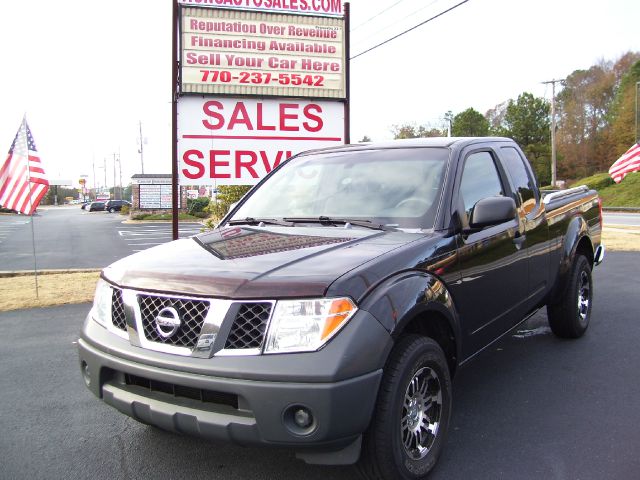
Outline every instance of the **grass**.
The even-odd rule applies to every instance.
[[[640,227],[620,226],[608,226],[603,229],[602,239],[607,250],[616,251],[633,251],[640,252]]]
[[[626,176],[619,184],[615,184],[608,173],[602,173],[577,180],[571,184],[571,186],[586,185],[597,190],[603,201],[603,205],[610,208],[621,207],[635,207],[640,208],[640,173],[636,172]]]
[[[93,299],[96,283],[99,277],[99,272],[74,272],[70,273],[38,274],[38,280],[39,294],[36,298],[35,279],[33,274],[28,275],[10,276],[0,278],[0,311],[5,311],[31,308],[46,307],[58,305],[91,302]]]

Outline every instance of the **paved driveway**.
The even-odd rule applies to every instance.
[[[37,267],[41,269],[103,268],[117,260],[142,249],[149,248],[160,243],[172,241],[171,223],[151,224],[123,224],[125,216],[103,212],[87,212],[75,206],[39,209],[38,214],[33,217],[33,233],[30,217],[15,215],[0,215],[0,270],[34,270],[34,254],[32,238],[35,238],[35,251]],[[180,223],[180,237],[187,237],[199,232],[201,224],[192,222]]]
[[[583,339],[563,342],[549,333],[544,313],[540,313],[518,331],[504,338],[460,371],[454,381],[454,406],[450,433],[441,461],[430,478],[434,480],[535,480],[546,479],[569,480],[637,479],[640,471],[640,420],[638,371],[640,367],[640,324],[637,312],[640,260],[639,253],[610,253],[595,273],[596,296],[591,327]],[[141,425],[97,400],[84,386],[79,370],[75,343],[82,320],[90,308],[83,305],[0,313],[0,479],[97,479],[338,480],[356,479],[351,468],[309,466],[295,459],[291,451],[241,447],[174,435]]]

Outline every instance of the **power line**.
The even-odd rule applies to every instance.
[[[463,0],[463,1],[418,24],[388,39],[358,54],[349,59],[352,60],[369,52],[396,39],[437,18],[447,13],[468,2],[470,0]]]
[[[395,21],[380,29],[375,33],[367,36],[359,40],[354,42],[354,45],[358,45],[368,40],[377,36],[381,33],[387,30],[409,18],[414,16],[418,13],[430,7],[436,3],[441,0],[432,0],[429,4],[425,5],[405,16],[396,21]]]
[[[405,0],[399,0],[395,2],[395,3],[381,11],[362,23],[351,29],[352,32],[356,30],[366,24],[370,22],[381,15],[386,12],[400,3],[401,3]]]

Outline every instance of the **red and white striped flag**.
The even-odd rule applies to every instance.
[[[629,173],[639,171],[640,169],[640,143],[636,143],[615,162],[609,169],[609,174],[616,183],[620,183],[625,176]]]
[[[33,214],[49,187],[49,183],[37,152],[33,137],[25,118],[24,118],[9,151],[7,158],[0,167],[0,204],[5,208],[15,210],[27,215]]]

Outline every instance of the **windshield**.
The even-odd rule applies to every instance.
[[[233,215],[232,220],[251,218],[257,219],[316,218],[323,217],[371,221],[379,224],[409,228],[433,228],[442,186],[442,180],[449,153],[445,148],[389,149],[351,151],[303,156],[288,161],[248,198],[242,207]]]

